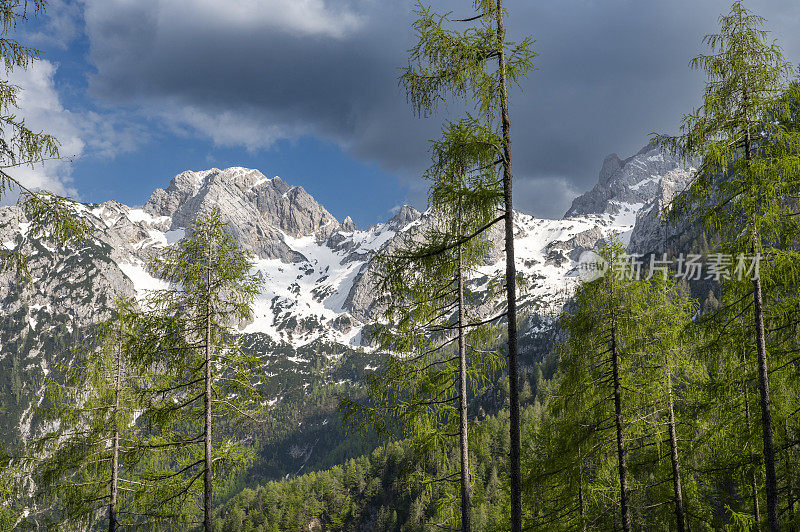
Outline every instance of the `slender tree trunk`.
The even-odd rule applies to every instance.
[[[119,430],[117,424],[117,417],[119,406],[119,394],[121,379],[121,346],[117,345],[116,363],[114,385],[115,394],[114,417],[114,432],[112,444],[112,466],[110,488],[109,519],[109,532],[115,532],[118,527],[117,516],[118,494],[119,458],[120,440]]]
[[[212,337],[211,330],[211,305],[210,294],[208,292],[206,304],[205,357],[205,384],[204,403],[205,425],[204,431],[205,457],[204,486],[204,528],[206,532],[212,532],[212,513],[213,505],[212,482],[212,436],[211,432],[212,426],[211,395],[212,389],[211,344]],[[206,289],[210,293],[211,285],[211,251],[209,242],[207,274],[206,279],[207,284]]]
[[[458,338],[459,354],[460,428],[461,463],[461,497],[462,531],[467,532],[471,531],[471,504],[468,435],[467,381],[466,347],[465,336],[464,288],[461,249],[460,244],[458,248],[457,271],[458,297]]]
[[[675,509],[677,524],[677,531],[682,532],[686,531],[686,519],[682,496],[682,490],[679,463],[677,440],[675,424],[674,411],[671,377],[671,369],[668,368],[667,378],[669,409],[669,431],[674,493],[675,497]]]
[[[582,530],[586,532],[587,528],[584,497],[583,488],[583,467],[584,469],[583,456],[581,451],[579,447],[579,490],[578,494],[579,500],[579,510],[581,521]]]
[[[777,492],[777,482],[775,468],[775,455],[774,451],[769,379],[767,364],[763,315],[761,282],[758,278],[753,281],[754,287],[756,337],[757,343],[760,396],[762,419],[762,432],[767,501],[767,513],[770,532],[779,532]]]
[[[789,530],[793,531],[797,530],[797,526],[794,506],[795,504],[795,481],[794,476],[793,457],[794,445],[790,445],[787,449],[787,456],[786,465],[787,469],[786,473],[787,483],[787,497],[788,513],[790,524]],[[784,418],[784,426],[785,438],[787,442],[791,441],[788,423],[788,419]]]
[[[756,275],[753,281],[754,297],[754,323],[756,338],[760,398],[762,418],[762,431],[766,489],[768,526],[771,532],[779,532],[777,482],[775,468],[775,458],[769,385],[769,378],[765,337],[762,288],[760,277]],[[753,254],[759,249],[759,238],[754,212],[751,216]],[[745,157],[749,164],[753,157],[749,127],[745,133]],[[747,92],[745,91],[744,98],[747,103]]]
[[[619,368],[618,353],[616,339],[616,326],[612,319],[612,323],[610,352],[612,363],[612,375],[614,391],[615,420],[616,428],[618,467],[620,483],[620,501],[622,525],[624,532],[631,532],[631,518],[628,497],[626,455],[623,430],[623,419],[621,403],[621,387],[619,373]]]
[[[516,297],[516,271],[514,247],[514,219],[512,186],[513,180],[510,149],[511,141],[504,43],[505,34],[503,16],[503,0],[497,0],[497,40],[499,44],[498,57],[499,64],[501,117],[504,144],[503,149],[503,180],[505,219],[506,281],[507,297],[508,353],[509,394],[510,406],[510,477],[511,499],[511,532],[520,532],[522,527],[521,480],[520,458],[521,454],[518,376],[517,318]]]
[[[755,467],[750,466],[751,482],[751,494],[753,501],[753,507],[755,524],[754,529],[756,530],[760,529],[761,517],[758,496],[758,488]],[[748,445],[752,437],[751,430],[751,419],[749,399],[749,393],[747,384],[745,381],[744,388],[744,395],[745,417],[748,441]],[[743,365],[746,369],[746,353],[743,351]]]

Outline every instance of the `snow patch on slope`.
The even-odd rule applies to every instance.
[[[156,290],[162,290],[168,288],[169,284],[162,280],[155,278],[149,273],[141,262],[135,263],[124,263],[118,265],[120,269],[132,282],[137,295],[137,299],[144,300],[149,292]]]

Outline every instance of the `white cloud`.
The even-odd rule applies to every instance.
[[[288,32],[297,32],[310,36],[320,36],[341,38],[362,26],[363,18],[344,6],[334,7],[333,2],[320,0],[237,0],[233,2],[221,2],[217,0],[172,0],[158,3],[158,20],[172,21],[179,20],[192,20],[205,23],[213,20],[216,27],[233,26],[246,31],[250,29],[270,29]],[[112,4],[116,2],[127,2],[131,0],[99,0],[106,4]]]
[[[193,133],[206,136],[219,146],[242,146],[251,151],[272,146],[277,140],[297,138],[311,130],[298,125],[278,124],[265,119],[263,112],[256,110],[249,111],[240,109],[220,109],[202,108],[197,105],[177,104],[151,108],[150,112],[162,117],[166,124],[178,133]]]
[[[341,39],[361,28],[365,21],[364,17],[343,3],[320,0],[238,0],[231,2],[216,0],[84,0],[86,22],[91,33],[111,31],[115,28],[124,34],[132,27],[142,27],[151,23],[157,28],[167,30],[179,28],[181,33],[212,34],[224,34],[232,29],[244,33],[266,31]],[[119,27],[122,18],[127,18],[128,28]],[[167,34],[160,38],[169,38]]]
[[[9,80],[23,89],[19,93],[17,103],[19,108],[16,112],[18,118],[23,118],[27,127],[36,132],[42,131],[55,136],[60,143],[60,159],[45,162],[32,168],[28,166],[15,168],[8,171],[26,186],[32,188],[46,189],[56,193],[77,196],[77,192],[71,185],[71,159],[82,154],[86,145],[82,137],[82,133],[72,113],[63,107],[54,85],[54,76],[57,66],[48,61],[40,60],[25,70],[17,68],[9,76]]]
[[[22,118],[29,129],[35,132],[43,132],[54,136],[59,142],[59,158],[30,166],[16,167],[7,171],[25,186],[34,189],[41,189],[77,198],[79,194],[73,185],[72,174],[72,161],[85,156],[112,158],[122,152],[134,150],[146,137],[145,132],[135,122],[128,120],[124,111],[113,114],[86,111],[76,112],[64,107],[57,91],[54,79],[58,66],[46,60],[38,60],[26,70],[18,68],[11,72],[8,78],[10,82],[21,87],[17,101],[18,110],[11,110],[18,118]],[[3,202],[15,199],[9,195]]]
[[[50,48],[54,47],[64,49],[80,35],[82,21],[82,7],[78,0],[49,0],[45,13],[42,17],[44,21],[42,26],[36,31],[24,33],[24,41],[32,43],[36,46]]]

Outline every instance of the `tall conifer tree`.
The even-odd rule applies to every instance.
[[[62,525],[89,528],[96,526],[98,509],[103,508],[109,532],[135,524],[136,518],[127,512],[131,509],[122,504],[123,499],[132,500],[143,485],[136,477],[135,466],[139,452],[135,424],[136,410],[141,407],[136,391],[142,387],[139,371],[133,371],[130,361],[130,347],[134,340],[136,315],[131,300],[121,300],[115,303],[112,318],[97,327],[89,342],[69,365],[52,368],[46,388],[45,400],[38,412],[44,427],[54,427],[33,442],[30,452],[44,459],[43,463],[35,465],[37,485],[46,503],[56,502],[55,514]],[[120,508],[125,508],[125,518],[120,517]]]
[[[702,161],[695,179],[687,191],[676,198],[672,211],[673,216],[688,216],[704,220],[716,232],[731,236],[723,250],[734,255],[742,253],[780,264],[780,254],[787,251],[779,245],[786,228],[786,200],[797,195],[800,145],[800,134],[791,130],[784,119],[791,109],[784,97],[790,69],[777,45],[767,40],[768,34],[762,28],[764,19],[747,10],[741,1],[733,2],[729,13],[720,17],[720,32],[706,36],[705,41],[713,52],[709,55],[701,55],[692,60],[691,66],[705,71],[708,78],[702,108],[685,117],[679,137],[655,136],[659,144],[687,157],[702,156]],[[770,384],[770,360],[768,356],[764,284],[761,279],[770,265],[764,264],[759,274],[746,277],[738,287],[752,303],[751,331],[754,338],[759,392],[768,525],[771,531],[779,530],[778,485],[776,467],[775,432]]]
[[[570,306],[561,321],[568,338],[563,347],[557,382],[543,424],[533,429],[534,454],[528,475],[530,488],[548,494],[530,513],[531,524],[545,529],[551,527],[610,528],[618,526],[628,531],[642,524],[687,529],[686,485],[694,495],[696,487],[681,474],[681,463],[687,452],[682,448],[680,430],[688,430],[688,424],[677,422],[677,388],[691,378],[696,378],[697,367],[689,353],[686,331],[695,309],[671,281],[660,277],[637,281],[620,244],[612,244],[601,253],[611,266],[601,278],[579,286],[574,306]],[[617,492],[616,505],[608,505],[610,490]],[[673,514],[664,511],[666,503],[672,503]],[[695,500],[691,503],[695,514],[701,513]]]
[[[259,290],[260,280],[250,273],[252,266],[249,254],[244,251],[227,231],[217,208],[200,212],[176,248],[169,248],[153,259],[151,266],[157,276],[170,283],[170,288],[152,292],[148,297],[148,304],[152,311],[145,319],[146,334],[139,340],[137,356],[138,363],[157,368],[158,381],[144,392],[148,402],[141,417],[150,434],[147,447],[161,449],[164,455],[148,461],[144,477],[158,485],[159,489],[151,494],[147,502],[152,510],[171,513],[178,522],[193,522],[196,512],[201,513],[204,530],[211,531],[213,526],[213,483],[224,473],[234,471],[252,457],[253,450],[237,444],[234,420],[254,419],[254,413],[260,406],[261,397],[253,384],[261,365],[259,359],[243,352],[235,339],[236,327],[251,317],[253,301]],[[201,478],[203,489],[197,490]]]
[[[471,530],[471,499],[469,453],[469,391],[487,382],[499,363],[495,353],[482,348],[488,341],[488,325],[493,319],[477,320],[473,307],[466,302],[473,300],[466,283],[489,249],[489,244],[480,230],[495,216],[497,184],[483,172],[467,172],[473,166],[475,153],[450,143],[447,131],[442,140],[434,143],[434,163],[427,175],[431,182],[429,215],[433,226],[422,234],[410,230],[401,245],[384,253],[377,260],[381,274],[380,290],[386,307],[385,321],[376,331],[380,346],[390,354],[384,358],[381,369],[369,382],[367,404],[344,401],[342,407],[351,424],[363,423],[363,414],[368,413],[368,427],[376,428],[381,435],[409,436],[423,456],[441,456],[446,462],[448,441],[457,434],[460,453],[460,471],[438,480],[460,480],[461,530]]]
[[[521,81],[532,68],[532,61],[535,55],[531,50],[532,39],[526,38],[516,45],[505,40],[506,11],[501,0],[472,0],[475,15],[455,21],[447,15],[440,15],[421,5],[417,11],[418,18],[414,25],[419,40],[410,51],[410,62],[400,79],[416,112],[426,116],[435,111],[440,102],[463,101],[474,108],[476,115],[469,114],[455,125],[463,134],[461,142],[475,149],[482,149],[493,156],[491,167],[496,169],[496,177],[502,186],[502,195],[497,198],[498,207],[502,209],[505,234],[506,273],[505,278],[507,306],[508,347],[507,351],[510,395],[510,446],[511,526],[515,532],[521,530],[520,425],[519,408],[516,286],[517,278],[514,250],[514,223],[512,187],[511,128],[508,87]],[[450,29],[455,24],[468,24],[467,29]]]

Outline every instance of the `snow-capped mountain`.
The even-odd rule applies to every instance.
[[[10,273],[0,275],[0,371],[9,377],[0,384],[0,402],[7,415],[22,420],[19,429],[24,435],[32,402],[23,399],[35,397],[50,365],[69,356],[69,345],[82,327],[107,316],[111,301],[118,296],[146,297],[147,291],[164,285],[147,271],[147,258],[181,239],[189,222],[204,206],[217,206],[242,245],[254,254],[256,273],[264,279],[264,289],[256,301],[254,319],[241,327],[250,337],[265,337],[264,345],[282,344],[297,348],[318,340],[351,346],[368,345],[365,327],[380,317],[374,286],[375,272],[371,259],[374,253],[398,243],[407,233],[424,229],[430,217],[406,205],[389,221],[360,230],[349,217],[340,222],[300,186],[291,186],[278,177],[269,178],[257,170],[236,168],[189,171],[176,175],[166,189],[157,189],[143,207],[131,207],[112,201],[101,204],[77,204],[78,214],[97,228],[94,237],[77,249],[57,249],[45,240],[30,237],[22,210],[17,206],[0,207],[0,242],[8,248],[20,248],[30,257],[31,283],[19,284]],[[576,266],[580,254],[611,234],[621,234],[624,241],[645,242],[653,239],[653,220],[645,217],[668,193],[686,182],[691,171],[649,146],[625,161],[614,155],[605,159],[597,187],[577,199],[561,220],[539,219],[524,213],[515,213],[515,234],[519,272],[525,277],[527,288],[521,299],[521,310],[539,324],[556,314],[577,283]],[[480,294],[505,272],[502,244],[492,251],[471,280],[471,288]],[[502,309],[502,301],[484,297],[483,312],[488,315]],[[493,241],[502,242],[502,226],[494,227]]]

